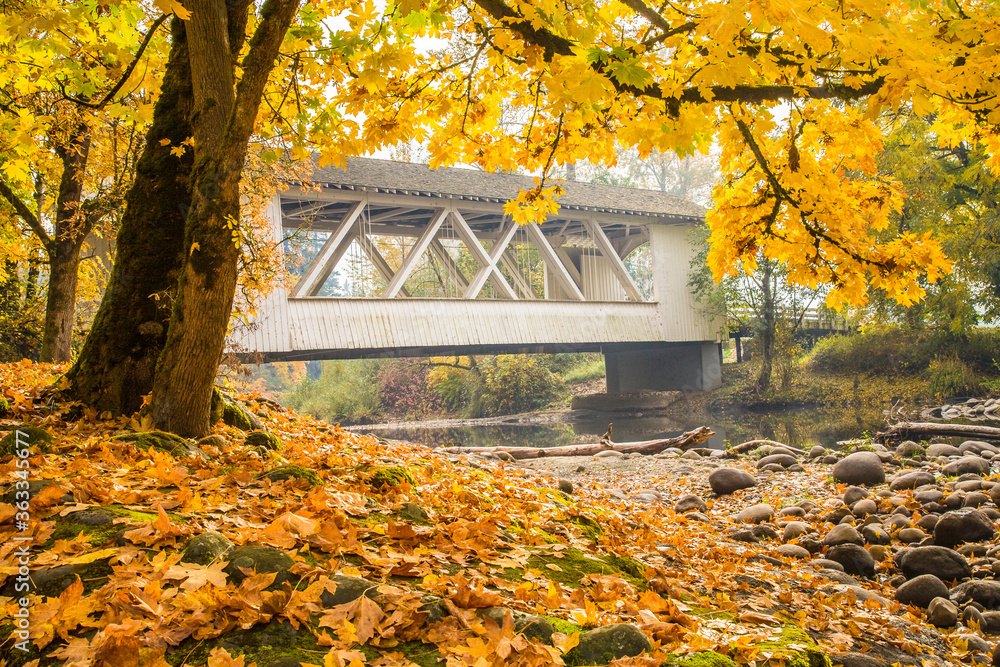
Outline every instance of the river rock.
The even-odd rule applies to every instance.
[[[957,624],[958,618],[958,608],[951,601],[944,597],[937,597],[930,601],[927,608],[927,617],[929,622],[937,627],[953,627]]]
[[[863,547],[856,544],[840,544],[829,549],[826,554],[826,558],[841,564],[847,574],[857,575],[867,578],[874,578],[875,564],[873,557]]]
[[[878,507],[874,500],[866,498],[855,503],[852,507],[852,513],[857,517],[862,518],[877,513]]]
[[[774,511],[773,507],[767,504],[761,503],[749,507],[738,513],[735,517],[736,523],[753,523],[758,524],[772,519],[774,515]]]
[[[959,606],[964,606],[970,602],[981,604],[984,608],[993,609],[1000,607],[1000,581],[992,579],[965,581],[951,590],[950,599]]]
[[[329,578],[335,585],[332,591],[326,589],[322,592],[320,600],[324,607],[329,608],[352,602],[364,596],[370,599],[377,597],[379,583],[362,578],[343,575],[333,575]],[[424,602],[424,607],[431,603],[431,598]],[[422,607],[420,611],[429,611]]]
[[[756,464],[757,469],[761,469],[770,464],[776,464],[782,468],[788,468],[797,463],[796,457],[786,454],[772,454],[762,458]]]
[[[941,456],[960,456],[962,453],[957,447],[946,444],[938,443],[929,445],[926,450],[926,455],[930,458],[935,458]]]
[[[222,557],[235,546],[230,540],[220,533],[213,531],[208,531],[190,538],[185,546],[182,561],[206,565]]]
[[[1000,612],[994,611],[983,612],[980,624],[981,631],[985,634],[990,635],[996,635],[1000,634]]]
[[[977,491],[970,493],[963,499],[962,507],[970,508],[979,508],[989,502],[989,497],[984,493]]]
[[[934,541],[936,545],[952,548],[957,545],[966,542],[974,542],[993,539],[995,532],[992,521],[982,511],[969,509],[949,512],[943,515],[936,524],[934,530]]]
[[[891,543],[891,535],[882,527],[875,524],[870,524],[862,527],[861,533],[866,543],[873,545],[887,545]]]
[[[885,667],[887,663],[869,654],[865,653],[850,652],[848,653],[830,656],[832,665],[836,667]]]
[[[919,456],[924,452],[923,448],[916,442],[908,440],[901,443],[895,448],[895,454],[900,457],[907,458],[911,458]]]
[[[849,455],[835,465],[832,472],[834,480],[841,483],[870,486],[880,484],[885,481],[885,473],[882,461],[875,452],[857,452]]]
[[[859,501],[868,498],[869,494],[868,490],[863,487],[855,486],[850,486],[845,491],[843,495],[843,501],[845,505],[852,506]]]
[[[809,524],[801,521],[789,521],[784,527],[782,537],[783,541],[787,542],[809,532]]]
[[[978,456],[966,456],[945,466],[941,471],[947,475],[953,475],[976,474],[981,475],[988,474],[990,470],[990,462]]]
[[[997,447],[989,443],[981,441],[974,441],[970,440],[964,442],[958,447],[959,451],[966,454],[970,453],[980,455],[984,452],[987,452],[993,454],[1000,452]]]
[[[776,552],[782,556],[790,558],[801,559],[808,559],[811,555],[808,550],[798,545],[792,544],[784,544],[777,547]]]
[[[692,511],[704,512],[707,508],[707,504],[700,496],[693,494],[687,494],[677,500],[674,510],[678,513],[684,513]]]
[[[926,485],[935,483],[935,478],[932,473],[922,470],[916,470],[896,476],[890,483],[889,488],[894,491],[913,489]]]
[[[746,471],[734,468],[724,467],[714,471],[709,475],[708,480],[713,492],[719,495],[726,495],[742,489],[753,487],[757,485],[757,480]]]
[[[908,548],[899,560],[899,566],[905,576],[909,579],[925,574],[933,574],[942,580],[947,582],[971,577],[971,568],[967,560],[960,554],[952,549],[935,545]]]
[[[904,605],[915,605],[925,609],[935,597],[949,598],[948,588],[937,576],[926,574],[911,579],[900,585],[895,594],[895,599]]]
[[[822,541],[824,546],[835,546],[841,544],[863,544],[863,540],[861,536],[855,528],[849,524],[839,524],[829,531]]]
[[[569,664],[604,664],[619,658],[636,656],[645,651],[649,652],[653,649],[652,644],[645,634],[635,626],[623,623],[604,626],[581,634],[578,645],[565,655]]]

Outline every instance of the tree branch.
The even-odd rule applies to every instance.
[[[140,45],[132,60],[118,81],[98,103],[92,103],[86,98],[67,94],[61,81],[59,84],[63,97],[69,101],[86,108],[97,110],[103,109],[117,94],[131,76],[156,31],[169,16],[164,14],[154,21]]]
[[[18,216],[28,225],[43,244],[47,247],[52,243],[52,239],[45,230],[38,219],[21,199],[9,186],[4,179],[0,176],[0,195],[10,203],[15,210]]]

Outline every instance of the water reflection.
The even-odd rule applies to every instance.
[[[417,442],[431,446],[522,446],[545,447],[597,442],[610,423],[614,423],[613,440],[617,442],[648,440],[672,437],[706,424],[717,433],[706,446],[723,450],[727,440],[734,444],[755,439],[770,439],[799,447],[808,447],[817,444],[832,448],[840,441],[875,433],[886,428],[886,420],[880,408],[862,409],[801,409],[728,415],[714,419],[712,423],[690,422],[674,417],[652,416],[629,417],[618,414],[591,413],[571,423],[536,425],[516,424],[459,426],[454,427],[378,429],[377,436]]]

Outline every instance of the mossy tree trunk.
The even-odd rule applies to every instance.
[[[201,436],[208,431],[212,387],[221,357],[235,293],[239,252],[239,182],[261,98],[280,46],[299,4],[299,0],[266,0],[260,11],[260,21],[242,63],[239,85],[230,48],[230,35],[242,33],[233,29],[245,24],[250,3],[234,12],[233,4],[220,0],[207,0],[191,5],[192,14],[187,26],[196,118],[194,125],[195,165],[192,174],[192,204],[186,223],[182,268],[165,346],[157,364],[151,403],[153,418],[158,427],[186,436]]]
[[[75,398],[114,414],[131,414],[141,406],[143,396],[151,392],[156,361],[164,345],[182,258],[185,221],[191,203],[190,180],[193,158],[190,151],[179,157],[171,154],[171,146],[177,146],[192,136],[191,114],[194,103],[186,34],[184,22],[175,18],[171,22],[172,44],[159,97],[143,153],[137,163],[135,180],[128,193],[116,243],[116,258],[105,293],[79,357],[68,374]]]

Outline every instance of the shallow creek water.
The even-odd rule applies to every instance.
[[[887,418],[880,407],[861,408],[804,408],[745,413],[714,418],[707,423],[671,416],[648,414],[637,416],[600,412],[566,413],[565,421],[550,423],[461,424],[452,426],[408,424],[404,427],[385,425],[368,428],[362,426],[351,429],[361,432],[369,432],[385,438],[413,441],[432,446],[557,446],[598,441],[610,422],[614,424],[613,441],[624,442],[668,438],[700,426],[709,426],[716,434],[708,443],[708,447],[724,449],[727,441],[734,444],[753,439],[765,438],[800,447],[817,444],[835,448],[836,442],[875,433],[887,426]]]

